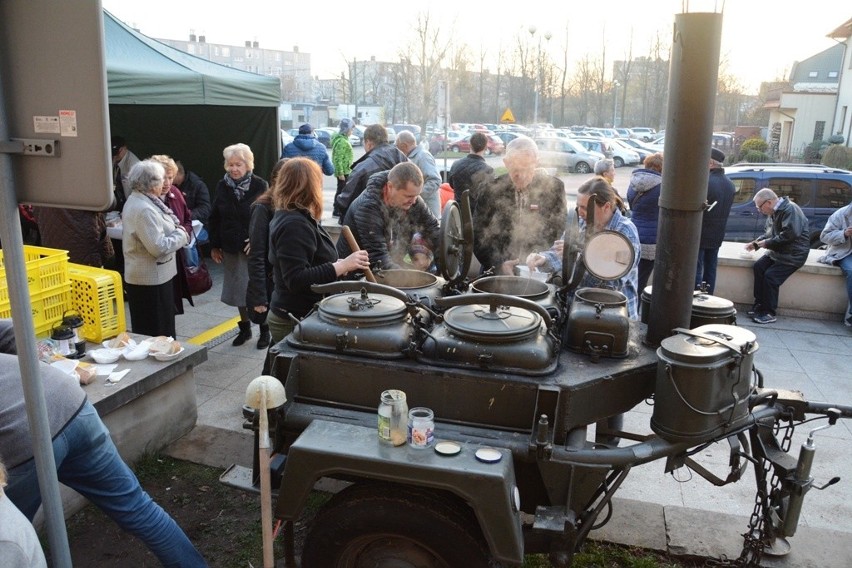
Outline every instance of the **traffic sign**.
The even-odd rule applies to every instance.
[[[500,119],[500,123],[515,123],[515,119],[511,109],[507,107]]]

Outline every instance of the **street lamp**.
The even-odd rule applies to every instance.
[[[536,65],[537,67],[537,78],[535,78],[534,91],[534,117],[533,124],[535,129],[538,122],[539,87],[539,84],[542,80],[541,47],[541,43],[539,39],[538,44]],[[530,36],[534,39],[537,29],[535,25],[530,25],[528,29]],[[552,37],[549,31],[542,34],[546,41],[549,41]],[[535,75],[536,70],[535,67],[533,70]]]
[[[613,94],[614,99],[613,120],[612,124],[613,128],[617,128],[617,100],[618,88],[620,84],[617,79],[613,81],[614,95]]]

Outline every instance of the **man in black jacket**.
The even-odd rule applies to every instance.
[[[459,202],[464,191],[469,190],[471,202],[475,201],[479,188],[487,184],[491,179],[494,169],[486,163],[484,156],[488,140],[485,134],[477,132],[470,137],[470,154],[452,164],[448,176],[448,181],[454,192],[454,199]]]
[[[205,245],[209,240],[207,226],[212,207],[209,189],[205,183],[198,175],[191,171],[187,171],[184,166],[180,161],[176,161],[178,170],[173,181],[174,185],[178,187],[183,195],[187,205],[191,212],[191,219],[201,221],[203,227],[198,236],[198,242]]]
[[[808,220],[798,205],[786,199],[778,197],[770,188],[763,188],[756,193],[753,200],[758,212],[769,216],[766,233],[745,247],[749,252],[763,247],[767,250],[766,254],[756,261],[753,267],[754,277],[754,306],[748,313],[756,323],[767,324],[775,322],[779,290],[784,281],[806,262],[810,248],[810,237]]]
[[[710,169],[706,202],[713,207],[703,212],[702,225],[695,282],[696,289],[705,284],[707,293],[714,294],[717,270],[718,253],[724,238],[726,225],[736,190],[731,180],[726,176],[722,165],[725,159],[725,154],[716,148],[712,148],[709,164]]]
[[[347,209],[364,190],[370,177],[375,173],[389,170],[398,163],[408,161],[407,157],[401,151],[388,141],[387,131],[381,124],[374,124],[367,127],[364,134],[364,146],[366,153],[353,164],[353,168],[344,188],[336,198],[334,206],[340,211],[339,223],[343,226]]]
[[[358,245],[369,253],[370,265],[375,269],[415,268],[426,271],[428,264],[419,264],[413,257],[407,264],[404,259],[406,255],[413,256],[412,244],[424,245],[433,252],[439,241],[439,223],[420,196],[423,185],[423,175],[413,162],[396,164],[390,171],[376,173],[370,177],[365,190],[352,204],[346,214],[342,224],[349,227]],[[345,239],[339,238],[336,246],[339,257],[344,258],[352,252]],[[414,243],[417,233],[420,237]]]

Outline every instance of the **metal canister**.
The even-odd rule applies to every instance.
[[[690,330],[704,325],[719,324],[736,325],[736,310],[732,301],[727,299],[702,292],[696,291],[693,296],[690,324]],[[645,287],[641,294],[640,301],[640,318],[643,323],[648,324],[652,294],[652,286]]]
[[[402,390],[390,389],[382,392],[378,412],[378,436],[381,441],[397,446],[404,444],[407,437],[407,427],[408,409],[406,395]]]
[[[589,354],[594,358],[601,357],[626,357],[628,352],[629,325],[626,295],[616,290],[593,288],[581,288],[575,291],[574,298],[569,313],[563,345],[574,351]]]
[[[692,330],[678,329],[676,334],[663,340],[657,351],[658,361],[654,408],[651,423],[652,430],[668,441],[698,443],[712,439],[740,426],[748,417],[748,400],[752,387],[754,355],[758,348],[755,335],[746,328],[721,324],[709,324]]]

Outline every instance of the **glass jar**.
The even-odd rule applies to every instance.
[[[397,446],[404,444],[406,440],[406,418],[408,414],[408,408],[406,400],[406,395],[402,390],[391,389],[382,392],[380,404],[378,408],[378,436],[381,441]]]
[[[417,407],[409,410],[408,417],[407,440],[410,447],[418,449],[423,449],[431,447],[434,441],[434,414],[431,409],[423,407]]]

